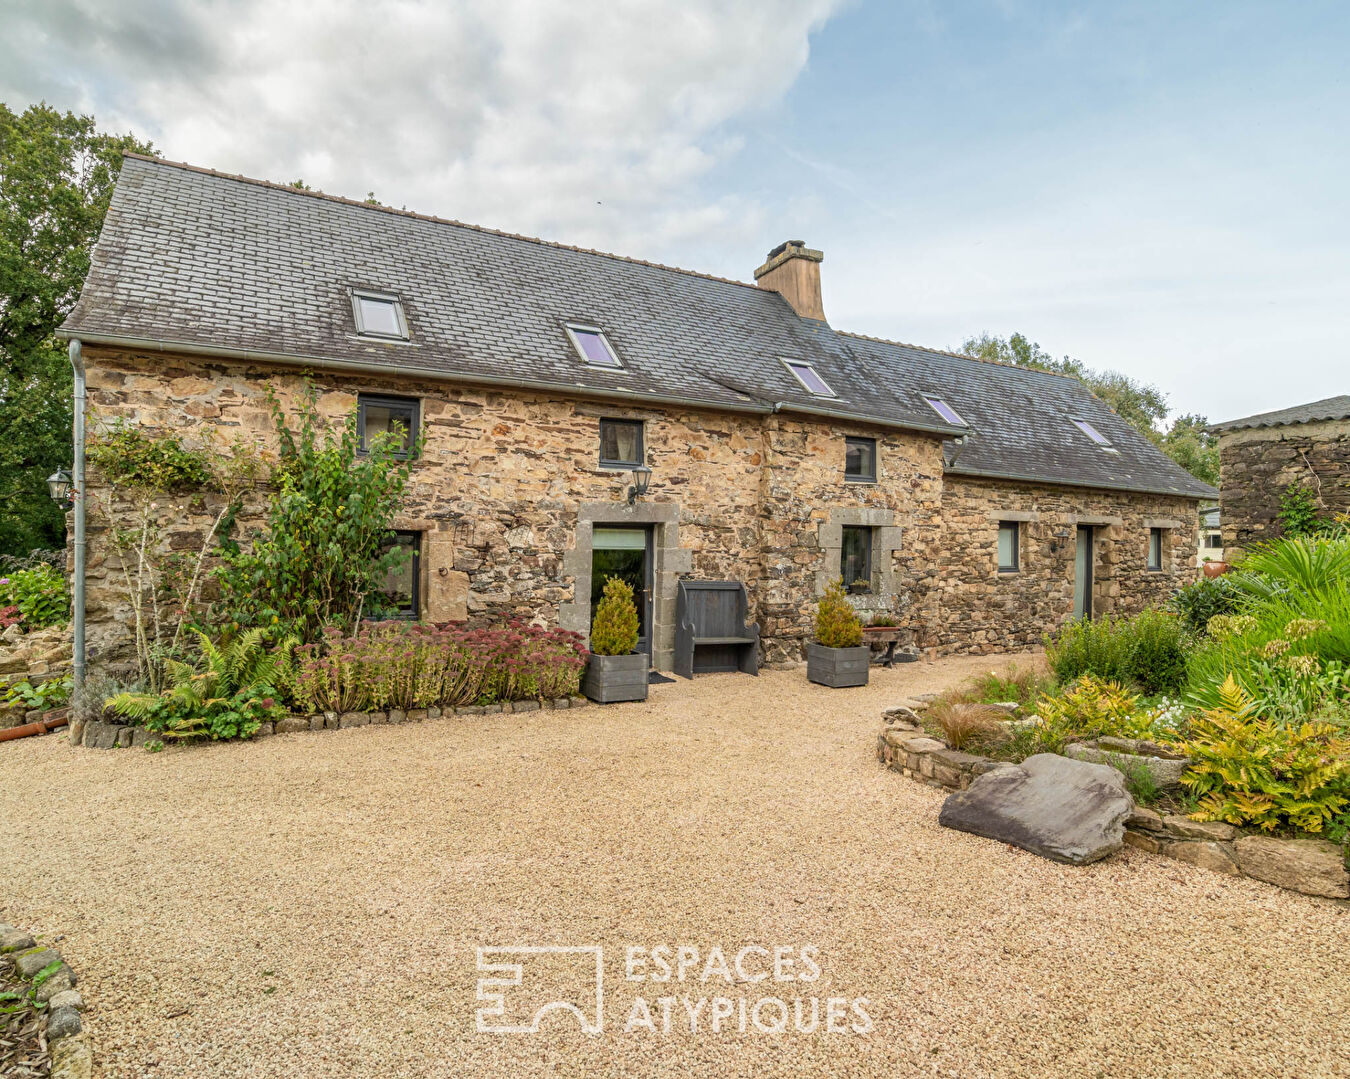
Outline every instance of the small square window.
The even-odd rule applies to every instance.
[[[1155,527],[1149,529],[1147,567],[1151,571],[1161,571],[1163,567],[1163,529]]]
[[[401,302],[396,296],[355,290],[352,294],[353,309],[357,333],[366,336],[406,340],[408,336],[407,324]]]
[[[938,415],[950,424],[957,426],[968,426],[962,417],[942,398],[930,395],[924,395],[924,400]]]
[[[380,548],[381,556],[397,548],[402,555],[380,581],[372,598],[372,615],[377,618],[394,618],[416,620],[420,617],[420,559],[421,533],[413,531],[394,531]]]
[[[358,396],[358,434],[360,441],[359,452],[369,453],[371,446],[380,435],[391,433],[400,436],[400,443],[394,450],[394,457],[406,458],[415,442],[418,422],[418,402],[414,399],[375,396],[362,394]]]
[[[784,359],[783,363],[803,388],[813,395],[831,397],[837,396],[828,384],[810,363]]]
[[[1020,568],[1020,532],[1019,523],[1015,521],[1001,521],[998,528],[998,571],[1004,573],[1018,572]]]
[[[643,430],[643,424],[639,421],[601,419],[600,424],[600,440],[599,461],[602,466],[633,467],[645,464]]]
[[[871,438],[849,437],[846,441],[846,460],[845,479],[851,482],[875,483],[877,479],[877,447],[876,440]]]
[[[859,526],[843,526],[842,531],[841,558],[841,578],[846,589],[864,584],[870,588],[872,568],[871,564],[872,528]]]
[[[602,331],[594,327],[567,324],[566,329],[574,347],[583,362],[589,366],[617,369],[624,368],[613,348]]]

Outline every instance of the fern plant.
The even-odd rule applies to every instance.
[[[861,646],[862,641],[862,624],[853,608],[848,604],[841,578],[829,584],[818,605],[815,626],[816,640],[823,646],[831,648],[849,648]]]
[[[1192,819],[1254,826],[1269,832],[1289,825],[1310,832],[1320,832],[1350,804],[1350,741],[1331,724],[1319,721],[1286,726],[1259,715],[1256,703],[1230,674],[1218,692],[1218,704],[1193,720],[1191,738],[1181,747],[1192,759],[1180,782],[1199,799]]]
[[[632,588],[619,577],[609,576],[606,581],[591,630],[591,651],[597,655],[608,656],[627,655],[635,651],[639,636],[639,621]]]
[[[168,688],[160,694],[124,692],[108,699],[107,704],[113,711],[169,738],[183,740],[208,737],[212,740],[253,737],[262,722],[283,717],[287,712],[280,702],[281,690],[291,683],[294,639],[289,638],[270,651],[265,631],[257,627],[219,644],[195,629],[201,655],[197,665],[171,659],[164,664]]]

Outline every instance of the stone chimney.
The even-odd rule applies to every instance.
[[[825,321],[821,292],[820,267],[824,255],[821,251],[806,248],[803,240],[789,240],[773,249],[762,266],[755,270],[754,274],[758,287],[780,293],[800,317]]]

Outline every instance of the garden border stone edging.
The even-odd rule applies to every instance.
[[[397,725],[458,716],[562,710],[589,706],[591,702],[585,697],[573,696],[549,700],[526,700],[485,705],[474,705],[445,708],[433,707],[421,709],[360,712],[295,714],[272,723],[263,723],[251,740],[275,734],[340,729],[371,725]],[[124,747],[140,747],[162,740],[159,733],[140,727],[103,720],[91,720],[85,724],[77,743],[89,748],[108,749]]]
[[[85,1007],[81,994],[75,988],[77,976],[57,950],[38,944],[33,936],[8,924],[0,924],[0,955],[9,962],[18,978],[30,982],[55,962],[61,965],[35,989],[35,999],[48,1005],[46,1036],[52,1057],[51,1079],[88,1079],[92,1074],[92,1047],[83,1026],[81,1014]]]
[[[1328,840],[1284,838],[1243,833],[1237,827],[1219,822],[1197,822],[1183,816],[1162,814],[1138,805],[1126,823],[1124,844],[1231,876],[1246,876],[1303,894],[1335,899],[1350,899],[1350,876],[1344,851]],[[916,708],[901,706],[883,712],[883,728],[877,739],[877,758],[892,770],[933,787],[951,791],[966,790],[976,776],[1016,765],[952,749],[924,729]]]

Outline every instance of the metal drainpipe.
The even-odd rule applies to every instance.
[[[86,658],[85,635],[86,531],[85,464],[85,428],[86,378],[80,339],[71,339],[69,346],[69,356],[73,372],[73,470],[72,484],[74,495],[74,553],[72,615],[73,619],[72,694],[72,718],[79,714],[84,689]]]

